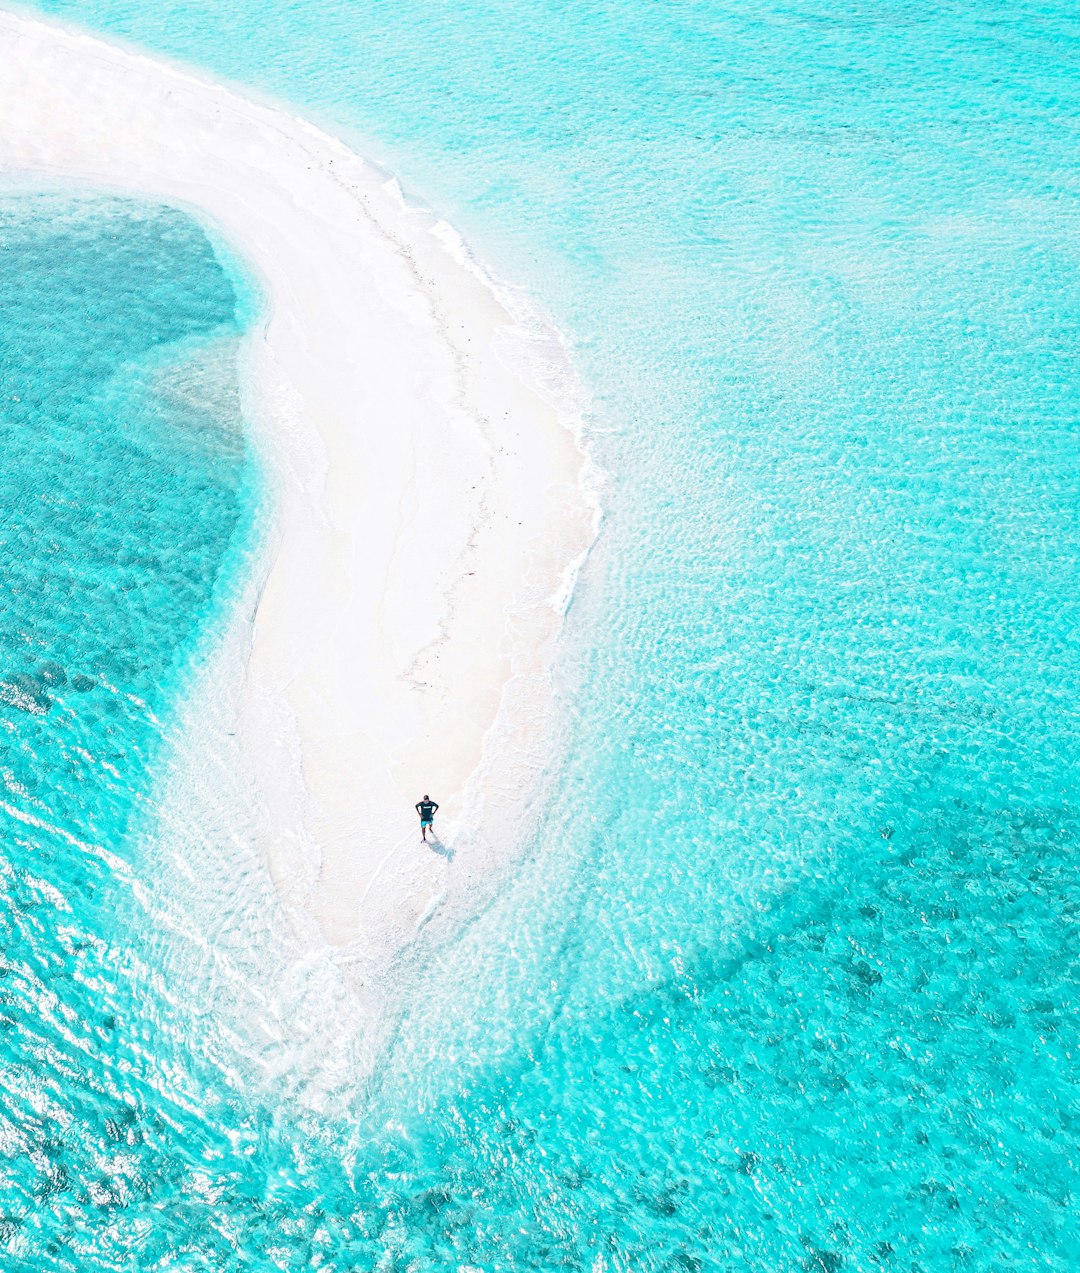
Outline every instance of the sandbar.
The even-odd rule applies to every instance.
[[[579,431],[581,399],[559,336],[485,275],[450,228],[403,198],[395,182],[342,143],[279,106],[254,100],[181,67],[36,18],[4,12],[0,14],[0,170],[17,177],[78,182],[182,205],[210,222],[253,271],[265,295],[265,315],[243,344],[244,400],[273,478],[273,529],[244,631],[230,726],[261,810],[257,824],[270,871],[289,907],[312,917],[323,942],[374,967],[408,944],[435,908],[463,905],[509,849],[523,799],[542,769],[552,715],[550,665],[575,571],[596,535],[597,507]],[[440,802],[438,852],[420,844],[413,804],[428,791]]]

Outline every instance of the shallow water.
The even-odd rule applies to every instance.
[[[136,4],[96,0],[40,5],[283,97],[366,146],[459,227],[503,275],[527,283],[569,334],[595,398],[593,449],[610,474],[607,525],[572,609],[558,675],[566,706],[565,761],[548,783],[530,858],[471,928],[433,959],[373,1085],[356,1093],[350,1117],[320,1120],[236,1083],[231,1058],[170,1044],[173,1081],[192,1097],[183,1114],[153,1084],[125,1089],[136,1122],[119,1127],[128,1193],[96,1200],[104,1168],[84,1154],[42,1202],[12,1201],[9,1246],[31,1268],[381,1269],[1068,1270],[1075,1264],[1078,1130],[1076,986],[1078,405],[1077,20],[1070,6],[775,4],[354,6],[336,1]],[[79,1062],[97,1076],[167,1017],[152,983],[132,1015]],[[26,1189],[67,1148],[42,1130],[11,1141],[12,1181]],[[60,1079],[47,1096],[73,1127],[97,1108],[91,1081]],[[65,826],[84,839],[91,811],[72,798]],[[123,787],[150,783],[152,749]],[[43,1256],[69,1225],[84,1236]],[[10,869],[30,871],[30,838]],[[21,731],[53,720],[19,712]]]
[[[6,461],[0,479],[5,587],[0,622],[0,794],[3,956],[0,1133],[5,1165],[0,1182],[5,1267],[47,1267],[49,1253],[70,1247],[82,1208],[103,1216],[139,1195],[125,1146],[141,1139],[140,1120],[164,1130],[169,1103],[190,1099],[191,1084],[208,1114],[217,1073],[196,1079],[202,1062],[169,1021],[173,989],[144,957],[152,944],[137,886],[147,867],[139,848],[155,802],[155,765],[168,732],[162,718],[195,670],[226,601],[251,566],[258,484],[238,400],[235,348],[255,305],[197,223],[171,209],[126,200],[9,188],[0,190],[0,422]],[[155,1090],[156,1109],[139,1111],[148,1084]]]

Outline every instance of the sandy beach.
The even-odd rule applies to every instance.
[[[447,227],[403,200],[395,184],[344,145],[295,117],[156,60],[20,15],[0,12],[0,169],[17,178],[72,181],[177,203],[210,222],[261,282],[265,318],[247,340],[243,354],[244,403],[273,478],[273,533],[241,639],[221,654],[236,684],[227,724],[257,803],[266,857],[278,889],[294,912],[314,917],[322,938],[345,957],[392,959],[438,904],[452,912],[512,848],[513,827],[543,759],[551,712],[549,665],[573,575],[595,533],[596,506],[587,493],[587,462],[575,433],[575,396],[561,342],[487,282]],[[439,801],[440,852],[420,844],[413,804],[426,791]]]

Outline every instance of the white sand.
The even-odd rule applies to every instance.
[[[574,570],[592,540],[596,523],[570,403],[550,388],[567,370],[555,335],[514,315],[441,225],[404,203],[393,184],[337,141],[279,109],[255,103],[170,65],[34,19],[0,12],[0,167],[10,174],[69,179],[185,205],[210,220],[263,281],[269,317],[244,345],[245,399],[276,480],[275,536],[250,631],[240,644],[246,675],[234,663],[230,732],[260,813],[254,818],[279,891],[295,915],[314,915],[324,940],[370,969],[406,945],[435,907],[459,912],[512,842],[521,802],[543,761],[551,708],[548,668]],[[413,804],[426,791],[438,800],[442,855],[420,845]]]

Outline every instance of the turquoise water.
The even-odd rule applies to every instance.
[[[611,476],[606,525],[572,609],[558,672],[566,716],[565,763],[551,779],[529,858],[493,906],[431,962],[377,1074],[334,1119],[256,1094],[194,1040],[157,1036],[165,1015],[151,987],[41,1095],[27,1061],[24,1121],[8,1137],[8,1251],[28,1269],[171,1269],[945,1271],[1075,1268],[1080,1105],[1076,1088],[1078,652],[1080,227],[1076,149],[1080,24],[1071,5],[769,3],[376,5],[240,0],[230,4],[74,2],[39,6],[285,98],[377,156],[464,232],[501,274],[529,285],[568,334],[595,398],[593,450]],[[97,1096],[129,1049],[149,1064],[161,1041],[169,1074],[122,1086],[123,1121]],[[43,895],[63,874],[32,863],[34,836],[11,859]],[[53,991],[80,1022],[93,1011],[76,979]],[[25,1029],[46,1035],[59,1008],[36,998]],[[90,843],[82,791],[67,807],[72,836]],[[65,925],[101,923],[87,889]],[[38,927],[29,941],[43,960],[61,940]],[[69,844],[63,867],[105,874]],[[126,785],[150,784],[152,748]],[[42,730],[49,716],[17,715],[19,730]]]
[[[154,992],[145,950],[153,944],[134,888],[143,870],[139,846],[154,798],[155,765],[168,733],[162,721],[190,678],[230,596],[252,565],[259,483],[239,409],[235,362],[238,338],[254,314],[255,297],[195,222],[178,211],[116,198],[5,188],[0,189],[0,425],[6,462],[0,475],[4,585],[0,625],[0,850],[2,958],[0,962],[0,1232],[6,1268],[97,1267],[93,1231],[79,1244],[87,1213],[105,1218],[141,1192],[125,1150],[166,1130],[170,1106],[186,1104],[193,1086],[210,1116],[216,1075],[192,1050]]]

